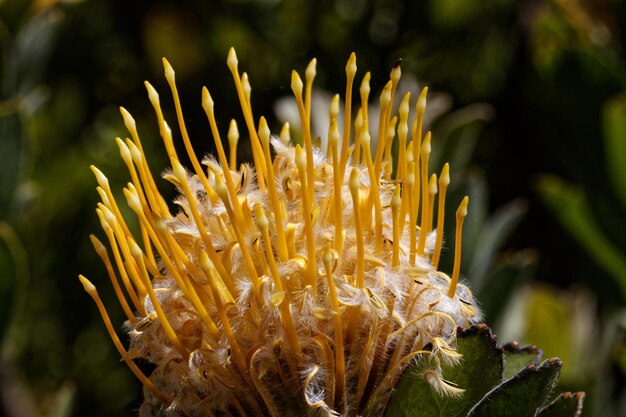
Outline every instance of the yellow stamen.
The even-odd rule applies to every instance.
[[[424,87],[421,92],[416,103],[416,114],[414,122],[412,126],[413,160],[415,163],[414,169],[415,181],[415,187],[413,191],[414,196],[413,197],[414,205],[413,210],[415,210],[415,220],[418,216],[420,197],[420,189],[421,185],[420,176],[420,162],[423,120],[426,106],[426,98],[428,90],[428,87]]]
[[[409,221],[410,265],[415,265],[417,244],[416,243],[417,239],[416,235],[417,229],[416,222],[417,224],[417,211],[414,207],[418,204],[415,201],[415,193],[416,183],[414,173],[415,172],[414,168],[415,162],[412,161],[408,163],[408,174],[406,180],[406,192],[404,189],[401,196],[404,201],[406,194],[407,205],[402,204],[409,210]]]
[[[209,120],[219,159],[226,183],[227,190],[233,205],[233,209],[236,216],[236,221],[243,221],[244,217],[242,213],[241,205],[239,203],[230,171],[216,122],[214,112],[214,102],[207,88],[203,86],[202,93],[202,106]],[[262,153],[259,158],[260,163],[264,163],[263,156]],[[263,170],[263,168],[257,165],[257,170]]]
[[[125,298],[120,286],[104,245],[93,235],[90,235],[90,239],[95,250],[102,260],[105,265],[108,274],[116,295],[121,305],[124,312],[131,323],[135,323],[137,321]]]
[[[392,213],[393,231],[392,240],[393,238],[392,259],[392,267],[397,268],[400,264],[399,253],[399,249],[401,233],[401,227],[400,223],[404,223],[403,219],[399,218],[400,212],[401,202],[400,189],[399,185],[396,185],[394,191],[391,202]]]
[[[296,99],[297,105],[301,120],[304,143],[304,149],[306,153],[306,182],[307,186],[305,189],[307,192],[308,200],[312,203],[314,200],[314,173],[313,152],[309,120],[307,118],[306,111],[304,106],[302,93],[303,85],[298,73],[294,70],[292,72],[291,87]]]
[[[356,237],[357,258],[356,263],[356,285],[359,289],[364,287],[364,271],[365,267],[364,258],[364,243],[362,226],[361,221],[361,209],[360,182],[358,176],[358,171],[356,168],[352,168],[349,181],[349,188],[351,193],[353,204],[354,217]]]
[[[163,57],[163,63],[165,70],[165,76],[170,87],[173,96],[178,122],[185,148],[189,157],[195,172],[208,195],[215,194],[194,151],[185,124],[179,97],[175,81],[175,72],[167,60]]]
[[[392,81],[390,80],[384,88],[380,96],[380,104],[379,121],[376,151],[374,162],[375,171],[377,178],[380,174],[384,151],[386,147],[387,129],[386,130],[387,122],[387,112],[391,104],[391,98]]]
[[[282,143],[286,145],[291,143],[290,130],[290,126],[288,122],[285,122],[280,132],[279,137]]]
[[[228,132],[227,136],[229,143],[229,164],[231,171],[237,171],[237,146],[239,137],[239,133],[236,121],[233,118],[230,123]]]
[[[396,175],[396,180],[402,180],[407,176],[406,157],[406,145],[408,133],[408,120],[409,112],[410,92],[407,92],[402,101],[399,108],[399,115],[400,117],[398,127],[398,135],[399,145],[398,154],[398,161]]]
[[[280,304],[280,313],[286,335],[291,347],[295,353],[295,358],[297,363],[301,363],[303,359],[302,352],[299,341],[298,336],[291,313],[290,306],[290,300],[289,293],[284,291],[282,280],[278,271],[271,244],[271,240],[269,234],[269,222],[261,206],[259,205],[255,207],[256,223],[262,234],[266,257],[274,284],[278,292],[285,292],[285,297]]]
[[[352,92],[355,75],[357,70],[355,53],[353,52],[350,56],[345,67],[346,77],[346,85],[344,111],[344,130],[342,139],[340,163],[340,176],[343,178],[345,171],[348,158],[348,151],[350,140],[350,132],[352,120]]]
[[[132,141],[127,141],[127,145],[129,146],[133,160],[137,166],[149,201],[154,211],[161,217],[165,217],[169,215],[169,210],[166,203],[158,191],[155,183],[147,164],[134,119],[126,109],[120,106],[120,111],[127,129],[131,135]]]
[[[227,61],[227,65],[231,72],[234,80],[240,103],[246,124],[250,137],[254,162],[257,169],[257,176],[260,190],[265,188],[265,164],[263,160],[263,153],[255,127],[251,108],[249,104],[249,100],[246,96],[238,70],[238,62],[234,47],[229,50]]]
[[[417,254],[421,256],[424,254],[425,241],[428,227],[428,212],[427,214],[429,196],[428,181],[428,161],[431,150],[430,143],[430,132],[428,132],[421,147],[421,175],[422,199],[421,212],[422,210],[421,218],[420,233]]]
[[[375,240],[374,251],[377,256],[382,250],[383,241],[382,230],[382,211],[379,190],[379,173],[376,172],[371,157],[370,137],[367,127],[363,131],[361,143],[363,147],[363,154],[368,170],[370,180],[370,184],[368,208],[373,204],[375,217],[375,225],[374,236]],[[367,212],[371,212],[371,210],[367,210]]]
[[[336,121],[335,119],[331,119],[331,124],[329,130],[329,146],[332,155],[333,173],[334,225],[335,225],[334,242],[334,250],[342,254],[344,241],[343,218],[342,186],[343,182],[339,165],[340,164],[338,150],[339,133]]]
[[[281,261],[286,261],[289,259],[283,221],[283,207],[282,202],[278,197],[272,164],[269,141],[270,139],[270,131],[265,118],[261,117],[259,125],[259,136],[264,150],[265,160],[268,165],[266,170],[267,174],[267,186],[275,222],[277,237],[278,254]]]
[[[465,195],[456,212],[455,246],[455,253],[453,269],[448,295],[452,299],[455,295],[460,273],[461,258],[462,240],[462,229],[464,220],[467,214],[467,209],[469,201],[469,197]]]
[[[334,403],[340,405],[342,410],[345,410],[346,406],[345,351],[344,353],[343,325],[336,288],[334,281],[333,271],[338,260],[338,254],[330,249],[330,245],[327,245],[326,249],[323,255],[323,260],[326,276],[328,283],[329,297],[333,311],[333,321],[335,348],[335,394]]]
[[[332,99],[329,108],[329,119],[332,123],[333,120],[337,121],[339,116],[339,104],[340,98],[339,94],[335,94]],[[326,152],[327,158],[330,159],[332,154],[331,149],[330,143],[327,142],[327,147]],[[329,142],[330,142],[330,126],[329,124]]]
[[[234,291],[234,284],[232,278],[222,264],[209,236],[196,204],[196,200],[190,189],[187,179],[186,171],[178,161],[174,159],[172,163],[173,172],[177,179],[180,187],[188,202],[190,209],[190,214],[196,224],[196,227],[204,244],[210,258],[217,269],[220,276],[231,293]]]
[[[139,275],[142,280],[155,311],[166,336],[179,352],[185,359],[189,356],[189,352],[181,342],[177,334],[172,327],[168,319],[162,309],[161,304],[157,297],[149,277],[148,277],[143,260],[143,254],[140,248],[132,239],[128,239],[130,250],[136,262],[138,263]]]
[[[295,154],[295,159],[300,179],[303,217],[307,244],[307,257],[308,261],[307,266],[307,281],[315,291],[317,289],[316,270],[316,259],[315,244],[311,213],[311,203],[307,191],[307,187],[308,179],[305,170],[307,164],[301,147],[297,144]],[[311,181],[315,178],[311,177]]]
[[[129,359],[128,354],[116,333],[105,308],[99,296],[95,286],[86,278],[82,275],[78,276],[85,290],[92,298],[96,304],[104,322],[107,330],[117,349],[125,363],[126,363],[133,373],[141,382],[148,389],[161,401],[166,405],[169,405],[173,399],[168,395],[159,390],[143,373],[136,365],[133,361]]]
[[[171,131],[164,118],[160,104],[159,95],[152,85],[146,80],[144,84],[148,93],[149,100],[153,106],[156,114],[159,127],[160,134],[163,140],[169,159],[176,158],[177,160],[177,155],[173,143]]]
[[[311,114],[311,105],[312,89],[313,81],[316,75],[316,65],[317,61],[314,57],[310,62],[306,69],[305,74],[305,97],[304,95],[305,103],[305,114],[308,125],[310,128]]]
[[[436,270],[438,267],[442,246],[444,228],[445,208],[445,199],[447,188],[450,182],[449,169],[449,165],[447,162],[443,168],[439,180],[439,191],[437,217],[437,230],[436,241],[431,263]]]
[[[360,165],[361,161],[360,157],[361,149],[361,137],[363,125],[363,110],[364,109],[360,108],[357,113],[355,120],[354,144],[353,147],[353,165],[356,166]]]
[[[260,306],[262,303],[262,298],[260,290],[260,280],[255,266],[250,254],[247,243],[242,234],[240,225],[238,223],[232,208],[227,189],[220,175],[217,175],[215,187],[217,193],[222,201],[230,218],[232,227],[239,243],[239,246],[251,279],[255,296]]]

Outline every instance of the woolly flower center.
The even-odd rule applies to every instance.
[[[231,48],[227,63],[233,76],[251,146],[254,164],[237,166],[238,128],[233,119],[228,132],[229,158],[225,151],[214,115],[214,103],[206,86],[201,97],[218,154],[199,161],[186,130],[172,66],[164,59],[165,74],[173,96],[182,141],[193,168],[188,172],[179,161],[172,132],[164,118],[157,91],[145,82],[171,166],[163,176],[179,189],[178,212],[173,214],[156,187],[132,116],[124,108],[120,109],[131,138],[116,140],[131,177],[123,195],[140,222],[138,236],[132,234],[104,174],[92,165],[102,202],[96,208],[109,248],[92,235],[92,243],[106,266],[113,287],[128,320],[130,348],[125,350],[92,283],[80,275],[81,282],[97,304],[109,332],[124,360],[146,388],[146,398],[141,412],[148,416],[159,408],[169,415],[297,416],[318,414],[380,416],[401,373],[413,360],[426,360],[433,366],[421,376],[443,395],[461,395],[463,391],[442,379],[442,364],[455,364],[462,358],[454,349],[457,327],[465,328],[481,318],[469,289],[459,282],[461,232],[469,198],[462,199],[456,214],[455,257],[451,278],[437,269],[441,253],[446,190],[450,181],[448,163],[439,176],[429,173],[430,133],[422,134],[427,88],[418,97],[410,129],[410,93],[404,96],[395,115],[392,104],[400,76],[400,65],[395,65],[381,94],[376,149],[372,150],[368,116],[369,72],[364,77],[359,90],[361,107],[352,121],[352,93],[357,61],[353,53],[348,62],[342,133],[339,128],[339,94],[331,101],[329,130],[322,149],[311,138],[311,96],[316,60],[306,68],[305,84],[294,70],[291,83],[301,120],[302,144],[292,146],[288,124],[273,138],[264,117],[255,125],[250,102],[251,89],[246,74],[240,74],[235,53]],[[143,373],[133,361],[141,357],[156,365],[150,376]],[[398,150],[395,172],[392,151],[394,141]]]

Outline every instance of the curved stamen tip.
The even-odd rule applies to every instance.
[[[297,71],[293,70],[292,69],[291,78],[291,88],[294,93],[297,97],[302,95],[303,83]]]
[[[86,292],[92,295],[97,293],[96,287],[84,276],[83,275],[79,275],[78,277],[84,288]]]
[[[238,66],[238,61],[236,53],[234,47],[230,47],[227,59],[227,64],[228,68],[232,70],[236,70]]]
[[[175,72],[173,68],[165,57],[163,57],[162,60],[165,72],[165,76],[168,81],[170,82],[174,82],[175,78]]]
[[[202,105],[206,112],[207,111],[213,111],[214,106],[214,102],[211,96],[207,87],[203,85],[202,92]]]

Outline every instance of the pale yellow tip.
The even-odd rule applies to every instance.
[[[208,88],[204,87],[202,89],[202,106],[205,111],[209,112],[213,112],[214,106],[214,102],[209,92]]]
[[[119,109],[124,121],[124,123],[128,130],[131,131],[136,129],[136,124],[134,119],[130,113],[123,107],[120,107]]]
[[[164,66],[165,74],[166,79],[170,82],[174,82],[175,80],[175,72],[174,70],[166,58],[162,58],[163,66]]]
[[[238,61],[236,53],[234,48],[232,47],[231,47],[228,54],[227,60],[227,64],[228,68],[234,71],[237,69],[238,65]]]
[[[355,74],[357,70],[356,59],[356,55],[353,51],[350,56],[346,65],[346,73],[349,77],[353,77]]]
[[[83,275],[79,275],[78,277],[84,288],[87,293],[93,296],[97,294],[97,291],[95,286],[85,277]]]
[[[294,93],[296,97],[300,97],[302,95],[303,83],[297,71],[293,70],[292,69],[291,80],[291,88]]]
[[[264,144],[269,143],[270,135],[271,133],[266,120],[263,116],[260,118],[259,125],[259,137],[263,143]]]
[[[449,163],[445,163],[442,170],[439,180],[439,185],[440,187],[449,185],[450,183],[449,167]]]
[[[306,69],[305,75],[307,79],[311,79],[315,77],[316,73],[316,69],[317,59],[313,58],[310,62]]]
[[[90,168],[94,174],[99,185],[104,188],[108,188],[109,183],[107,177],[95,166],[90,164]]]
[[[456,212],[456,217],[459,218],[463,218],[467,216],[468,211],[469,197],[465,196],[461,202]]]

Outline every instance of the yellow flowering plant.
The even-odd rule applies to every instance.
[[[539,351],[497,346],[487,326],[479,323],[482,316],[469,288],[459,282],[462,228],[468,205],[466,196],[457,208],[452,275],[437,270],[443,243],[443,224],[450,167],[446,163],[437,176],[429,166],[431,135],[422,131],[428,89],[422,89],[411,113],[409,92],[402,97],[397,113],[392,107],[402,69],[396,64],[381,94],[377,133],[371,131],[369,118],[370,74],[366,73],[359,87],[360,108],[354,113],[353,91],[357,67],[354,53],[347,62],[343,120],[340,124],[340,95],[331,100],[328,136],[318,141],[311,134],[311,93],[317,65],[314,59],[306,69],[304,80],[293,70],[291,84],[301,121],[302,143],[292,145],[288,123],[274,136],[265,118],[254,119],[248,75],[239,72],[236,54],[231,48],[227,60],[235,85],[252,151],[252,163],[237,162],[238,128],[234,119],[227,133],[228,155],[214,113],[215,104],[206,86],[202,91],[202,102],[218,154],[199,159],[191,144],[176,87],[174,70],[164,58],[165,75],[173,97],[180,135],[192,167],[189,171],[180,163],[173,132],[165,120],[157,91],[145,82],[171,166],[163,175],[179,192],[173,211],[155,185],[134,119],[127,110],[120,108],[130,138],[116,140],[131,178],[123,191],[127,204],[138,218],[138,231],[133,234],[106,176],[92,165],[101,199],[96,210],[108,244],[91,235],[91,240],[105,267],[126,318],[130,346],[125,349],[93,284],[81,274],[80,281],[96,303],[111,336],[124,361],[145,387],[145,400],[139,415],[238,416],[433,416],[435,405],[442,415],[498,415],[494,408],[521,386],[532,385],[535,401],[518,401],[535,415],[550,416],[559,407],[581,409],[582,395],[564,395],[546,407],[546,399],[559,374],[560,360],[552,359],[539,364]],[[155,366],[147,375],[134,362],[142,358]]]

